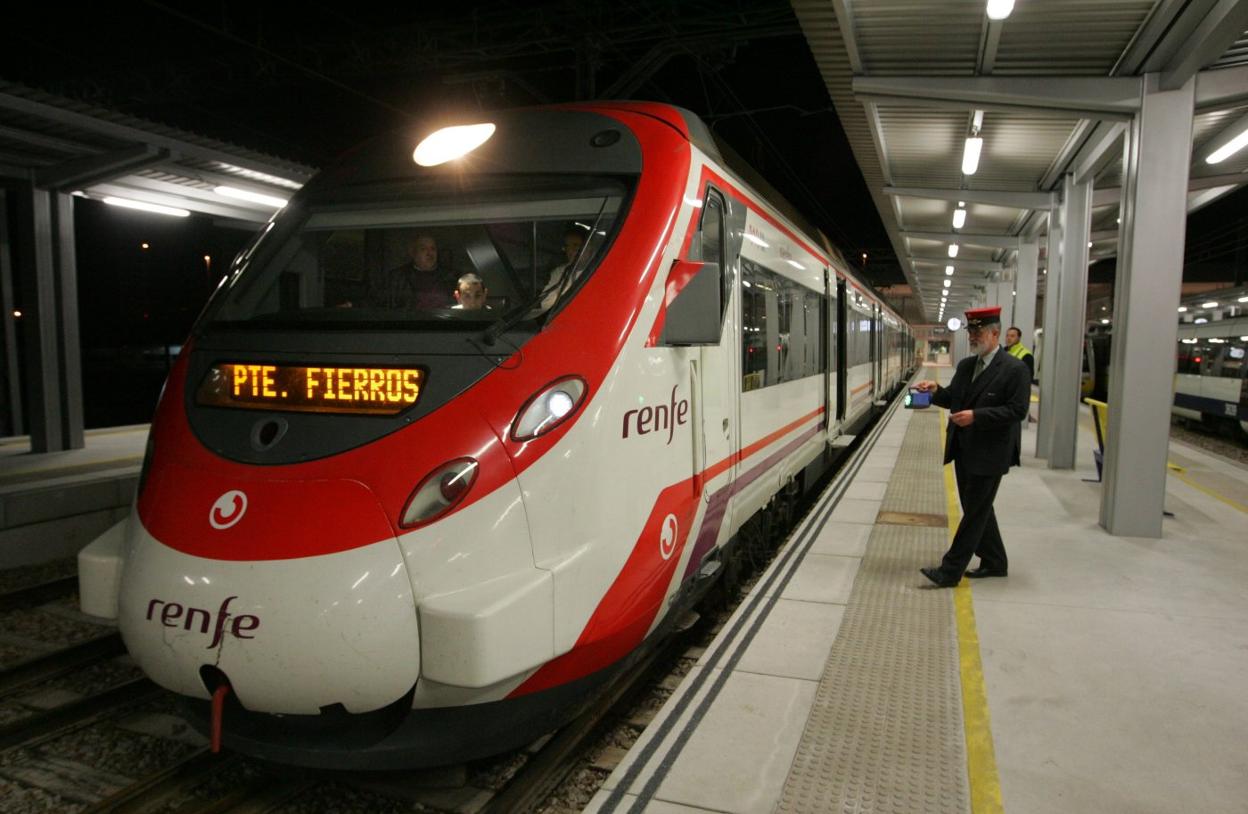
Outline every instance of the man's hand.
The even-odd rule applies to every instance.
[[[950,419],[957,427],[966,427],[972,424],[974,420],[974,410],[962,410],[951,414]]]
[[[920,392],[935,392],[939,386],[936,381],[928,380],[917,382],[913,387]]]

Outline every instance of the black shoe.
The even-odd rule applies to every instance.
[[[983,566],[966,572],[965,576],[971,579],[976,579],[988,577],[1007,577],[1007,569],[993,568]]]
[[[946,588],[955,587],[960,581],[960,577],[949,578],[938,568],[929,568],[925,567],[920,569],[921,573],[939,588]]]

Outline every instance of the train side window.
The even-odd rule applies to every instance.
[[[1239,379],[1243,377],[1246,349],[1243,343],[1234,343],[1228,340],[1228,344],[1224,345],[1219,375],[1225,378]]]
[[[777,384],[823,373],[822,323],[824,307],[822,295],[746,259],[742,259],[742,391],[746,392]]]

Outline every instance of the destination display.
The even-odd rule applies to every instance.
[[[197,393],[197,403],[207,406],[306,412],[394,415],[414,405],[420,396],[425,376],[424,370],[412,368],[313,367],[234,363],[220,363],[210,369]]]

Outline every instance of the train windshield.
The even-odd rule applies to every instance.
[[[607,179],[511,179],[461,186],[452,194],[413,195],[409,186],[391,183],[311,198],[294,211],[285,212],[226,283],[207,317],[213,324],[240,327],[431,327],[476,330],[500,320],[517,323],[542,318],[571,296],[591,274],[621,222],[628,189],[623,182]]]

